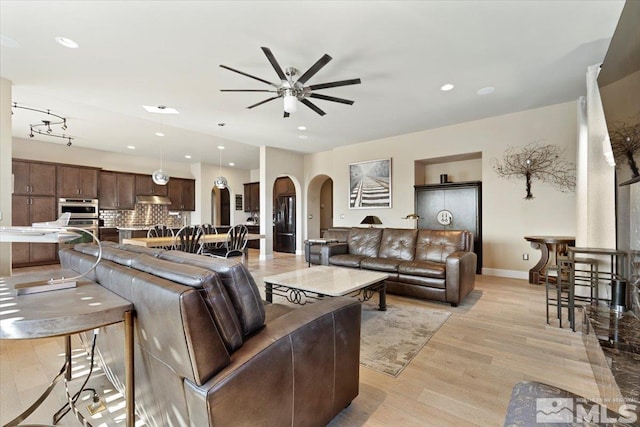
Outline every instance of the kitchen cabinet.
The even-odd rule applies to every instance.
[[[172,203],[168,208],[171,211],[195,211],[195,180],[178,178],[171,178],[168,184],[168,196]]]
[[[29,226],[35,222],[53,221],[57,218],[56,201],[56,196],[40,196],[12,195],[12,226]],[[57,263],[57,253],[58,245],[50,243],[12,243],[12,263],[13,267],[21,267],[37,265],[53,264]]]
[[[100,209],[117,210],[133,210],[135,207],[135,174],[106,171],[101,171],[99,175],[98,196]]]
[[[257,239],[259,240],[248,240],[247,244],[247,248],[260,249],[260,242],[261,240]],[[258,225],[247,225],[248,232],[251,234],[260,234],[260,226]]]
[[[449,183],[415,186],[415,212],[419,215],[418,228],[423,229],[441,229],[466,230],[473,233],[474,243],[474,251],[477,255],[477,274],[481,274],[482,268],[482,185],[481,181],[469,181],[471,182]]]
[[[98,169],[94,168],[89,168],[70,165],[57,165],[57,193],[58,197],[72,198],[93,199],[97,198],[98,194]]]
[[[12,160],[13,186],[13,194],[18,195],[31,195],[52,196],[56,196],[56,168],[55,164],[44,163],[19,160]]]
[[[255,182],[253,183],[248,183],[244,184],[244,212],[260,212],[260,182]]]
[[[115,227],[100,227],[99,232],[99,238],[102,242],[107,241],[116,242],[114,243],[119,243],[119,233],[117,228]]]
[[[151,175],[136,175],[135,178],[136,195],[150,195],[167,196],[168,192],[168,185],[159,185],[153,182]]]

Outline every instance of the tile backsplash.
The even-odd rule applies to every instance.
[[[136,204],[134,210],[100,210],[100,217],[104,222],[104,227],[128,227],[151,226],[159,224],[164,224],[173,227],[180,227],[188,224],[190,216],[189,213],[181,212],[176,215],[172,212],[170,216],[167,205],[154,205]]]

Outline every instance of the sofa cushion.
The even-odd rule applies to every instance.
[[[334,265],[355,268],[359,268],[362,260],[366,258],[366,257],[362,255],[342,254],[334,255],[329,258],[329,264]]]
[[[457,251],[462,251],[466,249],[466,237],[468,232],[461,230],[434,230],[422,229],[418,231],[416,243],[415,261],[426,261],[444,263],[449,255]]]
[[[329,240],[336,240],[339,242],[346,242],[348,238],[349,233],[351,229],[349,228],[331,228],[326,230],[323,234],[323,238]]]
[[[347,242],[348,244],[348,254],[359,255],[369,257],[377,257],[383,229],[379,228],[352,228],[349,233]]]
[[[414,259],[417,230],[415,229],[404,229],[384,228],[382,234],[379,252],[378,253],[378,258],[391,258],[400,260],[411,261]]]
[[[265,319],[265,314],[262,300],[256,283],[244,264],[239,260],[221,259],[178,251],[165,251],[158,255],[160,259],[168,260],[178,263],[201,267],[218,273],[221,281],[226,289],[233,304],[241,326],[244,337],[263,327]]]
[[[366,258],[362,259],[359,266],[363,269],[373,270],[387,272],[398,272],[398,266],[402,261],[398,259],[378,258]]]
[[[211,312],[214,321],[227,350],[231,353],[243,345],[243,336],[240,323],[235,311],[235,309],[226,289],[222,284],[217,274],[215,274],[215,280],[209,281],[204,284],[204,289],[206,297],[205,301]]]
[[[401,274],[412,275],[426,277],[432,277],[441,279],[445,279],[445,264],[426,261],[413,261],[409,262],[403,262],[399,264],[398,271]]]

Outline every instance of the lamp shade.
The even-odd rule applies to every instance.
[[[360,224],[372,225],[377,224],[382,224],[381,220],[376,216],[366,216],[361,222]]]

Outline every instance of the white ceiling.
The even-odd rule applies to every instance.
[[[0,1],[0,32],[4,40],[0,59],[0,76],[13,81],[13,100],[19,104],[48,109],[68,118],[68,134],[74,137],[74,146],[159,158],[161,150],[166,160],[219,163],[218,144],[226,145],[222,160],[248,170],[259,168],[259,146],[272,146],[304,153],[322,152],[340,146],[413,132],[568,101],[585,93],[585,68],[603,60],[625,1],[325,1]],[[327,113],[323,118],[303,105],[289,119],[283,119],[280,99],[249,110],[245,108],[270,96],[265,93],[220,93],[220,89],[269,89],[267,85],[219,67],[220,63],[276,83],[278,77],[259,47],[269,47],[283,68],[293,66],[303,72],[326,52],[334,59],[308,81],[307,85],[361,77],[363,84],[322,90],[323,94],[354,100],[353,106],[319,100],[311,100]],[[40,115],[16,109],[13,116],[13,136],[27,138],[30,124],[43,119]],[[164,139],[153,135],[160,127],[160,116],[146,112],[141,105],[167,105],[181,111],[178,116],[163,116]],[[81,46],[77,49],[64,48],[54,41],[57,36],[71,38]],[[490,85],[497,89],[492,95],[478,96],[476,90]],[[35,139],[63,145],[64,140],[39,135]],[[439,90],[447,82],[456,86],[450,93]],[[19,47],[7,47],[5,36],[18,43]],[[308,128],[303,133],[296,128],[302,124]]]

